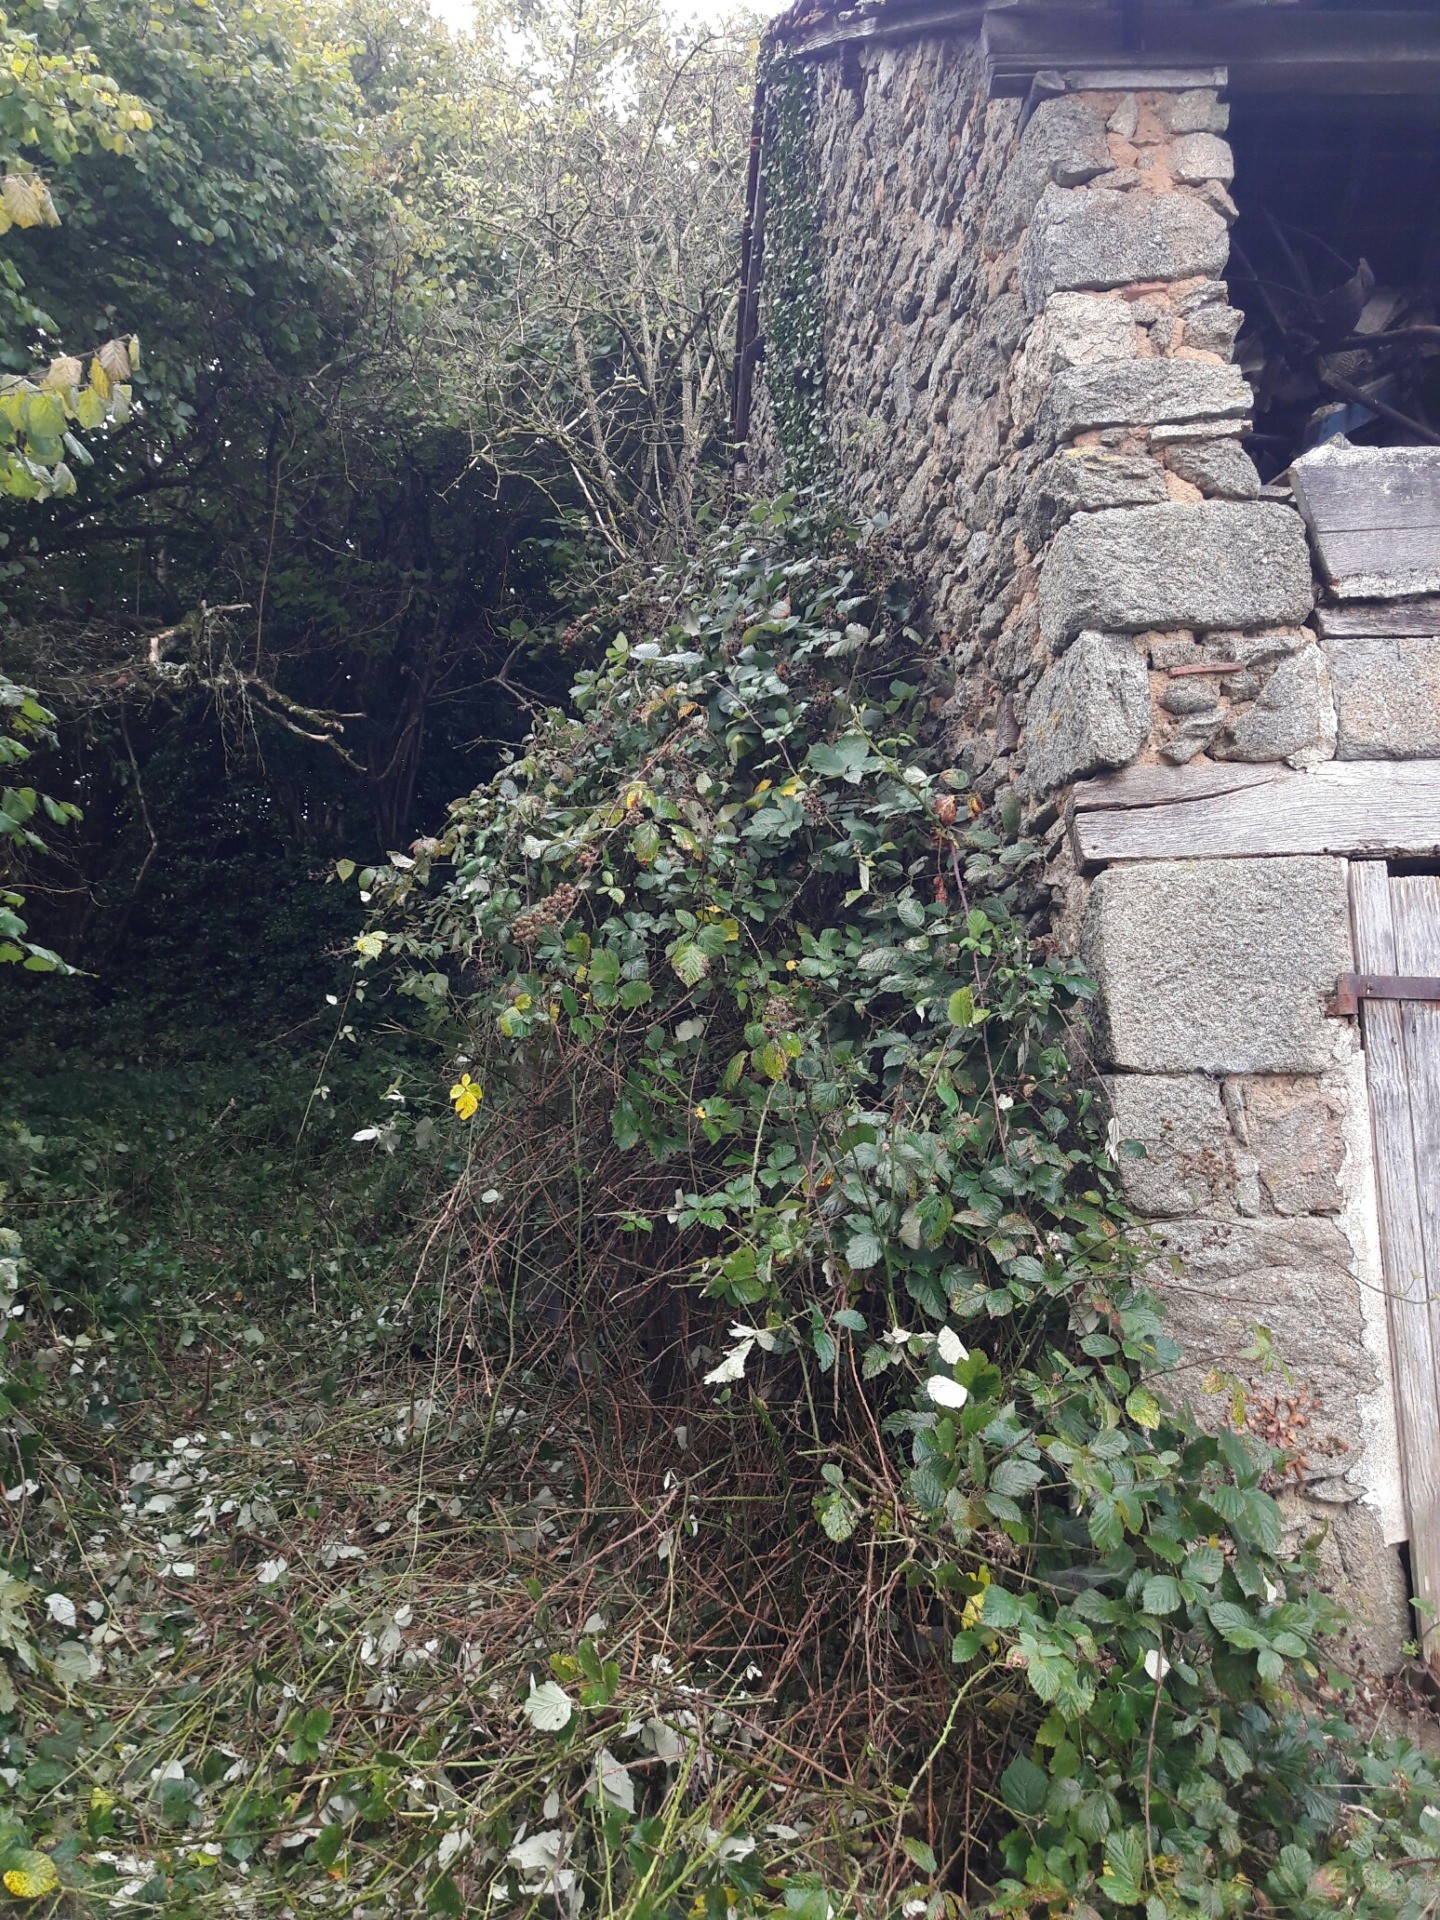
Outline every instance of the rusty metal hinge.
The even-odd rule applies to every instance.
[[[1410,1001],[1440,1004],[1440,978],[1344,973],[1339,976],[1335,993],[1327,1007],[1328,1016],[1339,1018],[1356,1016],[1360,1000]]]

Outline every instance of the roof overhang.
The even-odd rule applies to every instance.
[[[1233,5],[1212,9],[1130,1],[1122,7],[960,4],[958,0],[862,0],[860,4],[780,34],[787,51],[801,56],[848,44],[939,35],[979,38],[991,96],[1028,96],[1037,76],[1056,77],[1070,86],[1135,86],[1154,73],[1156,84],[1227,84],[1233,94],[1440,95],[1440,10],[1314,8],[1297,5]]]

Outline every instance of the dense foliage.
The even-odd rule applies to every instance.
[[[833,1893],[925,1899],[946,1884],[1003,1912],[1072,1904],[1213,1916],[1267,1903],[1288,1913],[1421,1911],[1429,1895],[1395,1863],[1433,1851],[1421,1760],[1362,1761],[1324,1708],[1327,1605],[1281,1548],[1281,1455],[1240,1432],[1201,1433],[1159,1397],[1173,1357],[1066,1032],[1089,987],[1072,966],[1036,953],[1013,909],[1031,851],[974,820],[963,777],[927,752],[924,651],[883,558],[780,509],[725,535],[694,572],[654,577],[635,622],[507,770],[455,809],[445,836],[360,883],[392,909],[359,943],[362,972],[388,947],[409,963],[400,988],[463,1029],[451,1097],[472,1157],[445,1206],[451,1276],[473,1339],[504,1339],[522,1313],[531,1367],[548,1330],[584,1401],[618,1403],[595,1435],[586,1483],[624,1485],[638,1526],[678,1481],[693,1538],[676,1600],[713,1656],[780,1658],[774,1706],[826,1703],[787,1719],[783,1758],[846,1781],[859,1810],[890,1809],[889,1831],[857,1838]],[[658,1781],[621,1832],[637,1890],[653,1878],[666,1797]],[[639,1387],[684,1453],[630,1444],[622,1401]],[[731,1611],[715,1621],[714,1565],[723,1564]],[[420,891],[443,859],[451,873],[433,896]],[[730,1489],[743,1458],[744,1515]]]
[[[62,224],[4,236],[26,303],[10,315],[0,345],[16,376],[43,381],[55,353],[123,330],[145,349],[92,466],[65,468],[64,498],[10,517],[3,660],[62,720],[65,796],[84,804],[85,822],[31,894],[47,943],[92,968],[120,966],[140,894],[162,895],[198,837],[157,831],[172,766],[200,743],[213,788],[263,796],[256,831],[308,852],[395,848],[524,731],[529,702],[561,691],[550,646],[571,624],[590,580],[688,537],[711,483],[706,465],[724,409],[737,200],[748,114],[748,49],[742,33],[675,34],[651,0],[483,10],[472,38],[458,42],[407,0],[340,0],[317,6],[33,0],[15,16],[48,62],[83,42],[85,66],[111,88],[127,151],[88,139],[67,154],[53,184]]]

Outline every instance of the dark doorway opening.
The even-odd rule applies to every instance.
[[[1236,353],[1256,392],[1255,434],[1249,447],[1265,480],[1275,479],[1302,453],[1340,435],[1359,445],[1440,445],[1440,98],[1315,96],[1311,98],[1242,97],[1233,103],[1230,136],[1236,159],[1235,195],[1241,214],[1232,234],[1231,298],[1246,314]]]

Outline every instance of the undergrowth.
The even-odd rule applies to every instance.
[[[418,1037],[390,1059],[338,1039],[319,1074],[225,1063],[185,1076],[85,1071],[7,1089],[3,1273],[14,1301],[0,1606],[3,1870],[17,1909],[68,1914],[601,1914],[643,1920],[1021,1913],[1414,1917],[1434,1908],[1440,1785],[1419,1753],[1359,1736],[1308,1557],[1287,1557],[1270,1485],[1284,1459],[1241,1433],[1197,1431],[1163,1394],[1173,1358],[1083,1070],[1084,976],[1029,937],[1020,911],[1035,850],[1007,840],[943,758],[907,592],[883,546],[781,505],[719,534],[686,576],[655,576],[624,610],[628,629],[502,776],[457,806],[445,834],[355,878],[379,913],[359,939],[341,1036],[404,1012]]]
[[[935,1912],[951,1898],[1015,1914],[1042,1905],[1186,1914],[1422,1911],[1434,1839],[1418,1756],[1366,1757],[1346,1732],[1324,1639],[1337,1622],[1303,1558],[1287,1557],[1270,1481],[1283,1458],[1239,1431],[1202,1432],[1161,1397],[1176,1352],[1149,1289],[1144,1238],[1122,1205],[1083,1064],[1084,976],[1029,937],[1018,912],[1035,849],[1007,839],[939,753],[923,642],[886,549],[779,505],[720,535],[688,576],[654,577],[607,654],[507,771],[455,809],[446,835],[360,883],[386,906],[360,957],[400,963],[400,986],[460,1038],[451,1095],[472,1159],[436,1214],[429,1253],[446,1277],[445,1323],[487,1374],[525,1363],[569,1380],[589,1555],[607,1564],[603,1515],[618,1501],[682,1565],[674,1604],[683,1637],[735,1676],[758,1663],[776,1720],[758,1763],[779,1815],[819,1794],[854,1832],[808,1862],[827,1899]],[[562,1818],[548,1828],[558,1862],[607,1908],[651,1912],[655,1825],[678,1817],[676,1785],[652,1770],[612,1833],[640,1851],[620,1864]],[[561,1754],[601,1704],[569,1695],[554,1703]],[[736,1907],[801,1896],[775,1876],[725,1896]],[[502,1852],[477,1855],[471,1897],[506,1881]]]

